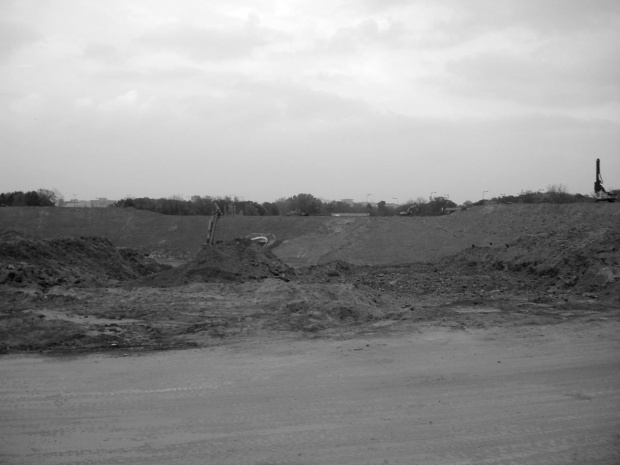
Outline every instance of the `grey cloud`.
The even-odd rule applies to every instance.
[[[216,61],[236,60],[250,56],[256,49],[267,44],[267,39],[260,29],[250,23],[249,27],[236,29],[235,31],[203,27],[187,24],[175,23],[151,31],[145,34],[139,39],[139,43],[158,49],[168,50],[187,55],[197,60]]]
[[[589,55],[585,49],[569,60],[558,57],[550,57],[546,54],[539,54],[520,56],[495,52],[468,58],[449,64],[447,69],[452,76],[442,83],[449,89],[467,97],[489,98],[499,100],[564,107],[568,107],[597,104],[613,101],[620,101],[620,67],[614,57],[620,53],[620,47],[614,45],[604,53],[597,53],[593,50]]]
[[[514,0],[410,0],[367,0],[361,3],[368,10],[375,14],[379,13],[394,14],[403,9],[412,6],[429,7],[442,7],[453,13],[449,18],[434,25],[433,33],[418,41],[418,45],[429,48],[454,46],[466,42],[493,31],[499,31],[511,28],[519,28],[531,31],[538,36],[568,35],[595,28],[617,30],[620,22],[620,3],[616,0],[538,0],[534,1]]]
[[[231,82],[237,81],[234,85],[219,83],[224,97],[194,96],[185,100],[189,111],[218,125],[236,125],[241,130],[251,130],[259,127],[306,124],[316,122],[333,122],[358,118],[372,112],[363,101],[344,98],[332,93],[314,90],[287,83],[269,83],[261,81],[254,81],[240,76],[236,78],[231,77]]]
[[[129,60],[124,60],[120,62],[121,66],[105,66],[89,75],[93,78],[103,82],[108,81],[121,83],[125,86],[150,84],[161,85],[173,84],[178,85],[179,81],[196,80],[204,80],[205,76],[205,71],[197,67],[185,66],[177,66],[169,68],[161,67],[146,67],[132,68],[126,65]]]
[[[111,45],[102,43],[92,43],[87,46],[84,50],[83,55],[88,58],[106,63],[111,63],[120,61],[122,59],[122,55],[119,49]]]
[[[368,18],[351,27],[340,28],[332,37],[320,43],[319,48],[326,49],[332,52],[337,52],[350,53],[369,45],[376,45],[390,47],[399,47],[405,44],[406,36],[406,25],[401,21],[396,21],[390,20],[386,28],[381,28],[375,19]]]
[[[578,30],[587,29],[595,25],[609,24],[610,21],[617,21],[620,13],[620,3],[615,0],[541,0],[533,1],[507,0],[495,0],[491,9],[488,3],[481,0],[472,2],[476,8],[478,18],[486,23],[503,26],[510,25],[517,25],[534,28],[544,32],[550,32],[556,30],[571,32]]]
[[[425,3],[425,0],[363,0],[355,5],[356,8],[361,8],[366,9],[372,11],[385,11],[393,9],[395,7],[400,7],[420,3]]]
[[[554,183],[566,184],[575,192],[587,193],[590,188],[589,177],[581,179],[582,171],[567,169],[595,153],[602,154],[609,153],[609,148],[618,145],[618,125],[606,121],[594,120],[585,121],[564,117],[546,117],[538,115],[527,115],[520,117],[478,121],[447,121],[389,116],[364,119],[358,122],[345,122],[320,135],[321,140],[315,144],[332,156],[324,156],[328,161],[342,156],[350,160],[353,153],[360,171],[367,171],[367,166],[385,167],[394,166],[399,168],[392,174],[396,178],[404,172],[415,192],[424,192],[423,185],[447,181],[446,190],[453,193],[458,189],[465,190],[469,186],[484,182],[496,192],[518,192],[522,189],[541,188]]]
[[[455,27],[459,24],[472,26],[476,28],[483,27],[501,28],[510,25],[527,25],[538,28],[545,29],[565,28],[569,27],[573,30],[587,28],[595,24],[607,23],[616,20],[620,12],[620,3],[616,0],[538,0],[534,1],[514,0],[495,0],[491,2],[487,0],[364,0],[359,4],[367,9],[376,12],[388,12],[414,5],[447,7],[455,12],[454,21],[446,27]]]
[[[620,3],[615,0],[541,0],[533,1],[511,0],[495,0],[491,2],[483,0],[471,0],[467,2],[452,0],[445,0],[445,4],[453,8],[456,14],[453,20],[440,26],[445,34],[444,39],[450,44],[466,41],[491,31],[499,31],[511,28],[519,28],[531,31],[539,37],[551,37],[559,35],[571,35],[594,28],[605,29],[616,29],[620,18]]]
[[[0,60],[6,59],[12,54],[21,48],[39,41],[43,40],[43,35],[31,26],[16,22],[0,20]]]
[[[282,99],[287,117],[297,120],[318,120],[331,121],[352,118],[356,118],[363,114],[368,113],[370,110],[362,101],[344,98],[332,93],[325,92],[302,88],[288,87],[283,93],[281,89],[275,89]]]

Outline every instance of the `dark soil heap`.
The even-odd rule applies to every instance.
[[[193,255],[192,253],[180,247],[167,244],[152,245],[141,247],[137,250],[145,256],[155,259],[162,259],[185,260],[191,260]]]
[[[515,273],[523,273],[531,275],[559,290],[568,290],[579,293],[594,293],[616,299],[620,298],[620,231],[612,228],[604,228],[596,229],[584,226],[576,226],[564,231],[551,231],[543,233],[526,235],[508,244],[492,244],[482,247],[472,247],[442,262],[449,267],[466,268],[484,268]]]
[[[126,281],[170,268],[141,255],[133,249],[118,249],[109,240],[96,237],[87,237],[44,240],[13,231],[2,231],[0,235],[0,284],[20,287],[37,286],[45,289],[57,285],[85,286],[105,283],[111,280]]]
[[[170,287],[197,282],[244,282],[250,280],[260,280],[268,278],[290,279],[294,273],[293,269],[286,265],[270,251],[255,242],[245,238],[240,238],[235,240],[222,243],[212,246],[204,246],[194,260],[177,268],[148,277],[140,281],[141,285],[165,287]]]

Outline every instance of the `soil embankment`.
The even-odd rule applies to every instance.
[[[298,267],[340,260],[359,265],[383,265],[433,261],[475,246],[503,246],[523,236],[558,232],[561,236],[571,229],[598,230],[617,229],[620,222],[620,208],[619,204],[594,203],[590,204],[490,205],[471,208],[465,211],[439,217],[261,217],[222,216],[218,240],[227,241],[256,232],[271,233],[278,238],[278,246],[272,251],[289,266]],[[184,258],[196,257],[205,239],[209,218],[168,216],[132,209],[85,209],[24,207],[0,209],[0,229],[10,229],[43,238],[94,236],[106,238],[119,247],[144,248],[154,255]]]
[[[163,271],[169,267],[161,265],[131,249],[118,249],[109,240],[98,237],[65,238],[45,240],[11,231],[0,231],[0,284],[18,288],[34,286],[40,289],[46,289],[56,286],[63,285],[85,287],[83,286],[109,285],[111,281],[124,281]]]

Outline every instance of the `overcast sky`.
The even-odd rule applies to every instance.
[[[306,192],[328,200],[347,198],[391,202],[445,194],[457,203],[508,194],[560,184],[573,193],[591,194],[595,177],[595,160],[600,157],[605,187],[620,188],[620,1],[614,0],[135,0],[0,0],[0,192],[56,187],[69,199],[211,195],[233,195],[261,202]]]

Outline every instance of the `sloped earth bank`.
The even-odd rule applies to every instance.
[[[7,231],[0,236],[0,349],[5,353],[24,351],[65,352],[111,350],[135,351],[157,349],[210,346],[252,338],[291,337],[351,337],[362,334],[408,332],[426,324],[462,330],[494,326],[555,324],[575,319],[619,318],[620,299],[620,230],[582,225],[522,236],[510,243],[469,248],[456,255],[432,262],[386,266],[358,266],[339,261],[297,269],[287,266],[271,252],[244,238],[204,248],[195,259],[177,268],[164,267],[130,249],[116,249],[107,239],[89,238],[43,240]]]
[[[617,227],[620,222],[620,204],[600,203],[558,205],[548,204],[526,205],[522,204],[477,206],[445,216],[435,217],[329,217],[321,216],[299,217],[282,217],[272,216],[258,217],[226,215],[221,218],[217,239],[225,242],[257,232],[275,234],[279,245],[272,250],[282,260],[290,266],[301,267],[338,260],[359,265],[387,265],[434,261],[450,256],[474,245],[478,246],[507,244],[524,235],[560,231],[574,227],[599,228]],[[169,216],[130,208],[82,208],[11,207],[0,209],[0,230],[8,228],[44,239],[87,236],[107,238],[118,247],[139,248],[157,259],[192,259],[198,254],[205,239],[210,217]]]

